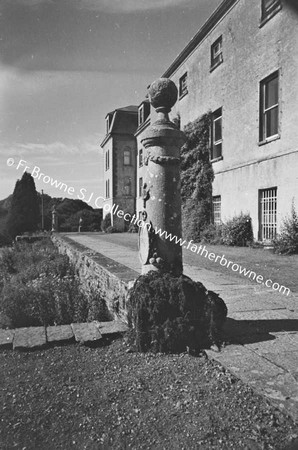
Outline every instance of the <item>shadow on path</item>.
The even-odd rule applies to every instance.
[[[269,333],[294,332],[292,333],[298,332],[298,319],[286,319],[264,320],[236,320],[228,317],[224,327],[224,334],[230,343],[235,343],[248,344],[277,339],[276,337]],[[298,345],[298,339],[297,341],[297,347]]]

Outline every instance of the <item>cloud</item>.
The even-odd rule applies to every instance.
[[[119,0],[79,0],[78,5],[80,8],[84,8],[101,12],[112,13],[129,13],[145,11],[165,9],[171,7],[180,5],[182,6],[190,2],[186,0]]]
[[[112,14],[115,13],[130,13],[154,10],[159,10],[179,6],[186,6],[191,3],[194,3],[198,0],[70,0],[16,0],[18,4],[30,7],[35,7],[44,4],[54,4],[60,2],[82,9]],[[10,0],[4,0],[4,5],[9,3]]]
[[[54,160],[59,163],[60,160],[65,156],[74,157],[83,155],[87,158],[96,155],[100,155],[100,143],[103,139],[104,135],[100,133],[95,134],[87,137],[79,142],[72,144],[67,144],[59,141],[50,143],[11,143],[7,144],[3,143],[0,144],[0,153],[2,157],[12,158],[19,157],[27,157],[32,159],[36,157],[49,160]]]

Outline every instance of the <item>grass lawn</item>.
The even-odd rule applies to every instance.
[[[75,345],[63,346],[40,351],[21,353],[9,351],[0,351],[1,383],[1,407],[0,448],[7,450],[14,448],[26,450],[47,449],[143,449],[237,449],[270,449],[283,450],[289,442],[297,440],[298,426],[241,382],[219,365],[203,357],[197,358],[186,355],[158,355],[127,353],[123,340],[119,339],[103,347],[91,348]]]
[[[212,252],[218,255],[224,255],[226,259],[238,264],[245,268],[253,271],[258,275],[262,275],[264,280],[271,279],[272,281],[289,288],[293,292],[298,292],[298,255],[283,256],[275,254],[268,250],[250,248],[248,247],[241,247],[217,246],[204,244],[209,253]],[[229,268],[221,266],[219,262],[210,261],[207,257],[200,256],[185,249],[184,252],[184,261],[188,264],[197,265],[213,271],[220,272],[234,277],[244,283],[256,283],[251,280],[236,272],[234,272]]]

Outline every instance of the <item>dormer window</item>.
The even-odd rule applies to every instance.
[[[145,120],[144,117],[145,117],[144,104],[142,104],[139,108],[139,119],[138,117],[139,121],[139,125],[141,125],[144,121]]]
[[[266,22],[278,12],[281,8],[281,1],[279,0],[262,0],[262,10],[261,25]]]
[[[211,66],[210,70],[212,71],[223,62],[222,43],[222,36],[221,36],[212,44],[211,49]]]
[[[139,126],[143,124],[147,119],[150,113],[150,103],[148,102],[144,102],[139,106],[138,113],[138,124]]]
[[[109,133],[110,125],[110,116],[107,116],[106,119],[106,131],[107,135]]]

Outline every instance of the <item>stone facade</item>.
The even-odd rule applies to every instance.
[[[104,153],[104,178],[105,200],[103,207],[103,218],[111,211],[113,205],[118,206],[118,211],[121,210],[125,213],[134,214],[135,210],[136,186],[136,166],[137,150],[136,139],[134,135],[137,127],[137,106],[131,106],[118,109],[106,115],[107,133],[101,145]],[[126,231],[129,226],[129,221],[125,221],[123,217],[118,217],[117,214],[111,214],[112,226],[119,231]]]
[[[210,110],[214,114],[214,124],[218,118],[220,123],[220,142],[221,150],[213,155],[213,165],[215,176],[213,187],[214,204],[217,221],[225,221],[243,212],[251,215],[255,239],[266,241],[279,231],[283,218],[290,213],[293,198],[298,209],[298,127],[298,54],[297,50],[298,36],[298,8],[290,1],[241,0],[225,0],[162,76],[173,79],[179,90],[179,99],[171,114],[170,119],[180,116],[181,128]],[[272,120],[276,119],[275,131],[269,131],[267,137],[260,136],[260,129],[270,113],[263,109],[262,100],[266,94],[269,102],[268,107],[274,109]],[[140,124],[136,134],[139,153],[144,128],[157,119],[153,111],[146,122]],[[276,76],[277,87],[275,92],[263,94],[272,76]],[[143,167],[138,167],[137,180],[143,177]],[[137,211],[142,210],[141,202],[137,200]],[[271,86],[274,92],[274,82]]]

